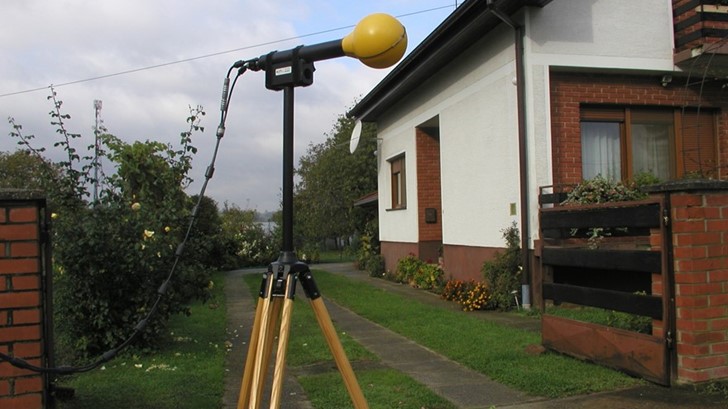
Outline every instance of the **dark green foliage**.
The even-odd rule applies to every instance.
[[[514,301],[513,291],[518,291],[520,287],[521,273],[522,268],[521,263],[521,253],[519,232],[515,222],[510,226],[502,231],[507,247],[503,252],[497,252],[492,260],[485,261],[481,270],[490,289],[490,298],[486,309],[506,310],[510,309]]]
[[[174,230],[165,233],[166,221],[157,219],[153,213],[142,209],[134,211],[129,204],[111,203],[93,208],[80,208],[73,214],[60,213],[55,222],[56,295],[55,314],[63,332],[81,354],[97,354],[119,344],[130,335],[133,328],[148,312],[156,296],[157,289],[167,276],[174,257],[174,250],[179,240]],[[209,278],[204,269],[195,268],[188,264],[180,264],[172,286],[146,330],[142,333],[136,345],[147,347],[156,345],[170,315],[187,311],[187,304],[193,299],[206,297]]]
[[[359,269],[368,272],[371,277],[383,277],[385,272],[385,266],[384,259],[381,255],[378,237],[378,220],[375,218],[366,224],[365,229],[359,240],[356,263]]]
[[[353,205],[357,199],[377,189],[377,169],[376,158],[372,153],[376,148],[376,136],[374,128],[365,124],[358,150],[353,155],[349,151],[349,140],[355,122],[342,114],[337,120],[332,131],[325,142],[317,145],[310,145],[306,153],[300,159],[297,171],[300,181],[297,185],[294,199],[296,220],[294,234],[296,248],[307,248],[320,245],[324,240],[351,236],[357,232],[363,231],[365,223],[375,217],[373,212]]]

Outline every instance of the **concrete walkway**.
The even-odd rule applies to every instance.
[[[662,408],[700,408],[707,409],[728,407],[728,403],[720,397],[701,395],[687,388],[664,388],[652,385],[646,385],[624,391],[554,400],[530,396],[494,381],[353,313],[347,309],[325,300],[330,315],[338,330],[346,333],[381,359],[381,365],[401,371],[429,388],[458,407],[465,409],[488,409],[493,407],[516,409],[557,409],[584,408],[588,409],[627,408],[655,409]],[[225,409],[237,409],[237,401],[256,301],[252,298],[242,279],[243,274],[261,274],[264,269],[231,271],[227,274],[225,289],[227,300],[228,324],[228,334],[231,344],[226,360],[225,395],[223,401]],[[384,280],[372,278],[365,273],[354,269],[351,263],[312,265],[312,270],[319,269],[347,276],[393,292],[402,294],[422,302],[446,308],[458,309],[457,304],[441,300],[437,295]],[[295,380],[291,371],[288,371],[280,408],[303,409],[312,408],[304,392]],[[528,330],[539,331],[540,321],[510,314],[494,313],[474,313],[477,317]],[[325,299],[325,289],[321,289]]]

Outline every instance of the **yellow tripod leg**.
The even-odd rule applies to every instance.
[[[279,309],[275,308],[272,293],[275,279],[270,271],[261,290],[261,294],[256,313],[256,322],[250,338],[250,344],[244,372],[244,378],[241,387],[241,392],[238,403],[238,409],[250,408],[255,409],[259,406],[263,386],[271,348],[266,346],[272,339],[276,323],[276,315]]]
[[[285,370],[286,354],[290,331],[291,316],[293,308],[296,282],[296,278],[294,274],[288,274],[286,282],[286,290],[283,302],[283,310],[282,310],[277,352],[275,362],[274,374],[272,386],[270,408],[275,409],[279,407],[280,403],[283,380]]]
[[[252,375],[254,368],[256,350],[260,333],[261,319],[264,300],[261,296],[257,302],[255,318],[249,341],[248,349],[240,391],[237,407],[239,409],[243,409],[247,407],[249,402],[252,384]]]
[[[319,325],[331,351],[334,359],[338,368],[355,409],[368,409],[368,405],[348,359],[334,327],[327,309],[321,297],[321,294],[310,271],[304,271],[299,276],[299,280],[306,294],[309,299]]]

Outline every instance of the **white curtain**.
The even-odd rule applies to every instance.
[[[593,178],[600,175],[606,179],[621,180],[620,132],[620,124],[613,122],[581,122],[582,169],[582,176],[585,180]]]
[[[668,124],[654,124],[632,124],[632,142],[633,164],[634,173],[649,173],[663,180],[670,180],[670,149],[669,144],[672,127]]]

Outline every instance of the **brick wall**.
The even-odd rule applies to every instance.
[[[660,75],[640,76],[552,72],[550,85],[552,114],[553,184],[575,184],[582,181],[580,110],[581,104],[611,104],[618,106],[703,107],[719,107],[728,108],[723,89],[718,85],[706,83],[704,87],[685,87],[685,80],[675,78],[670,86],[664,87],[660,84]],[[728,113],[724,110],[717,118],[718,139],[716,148],[719,153],[718,162],[718,178],[728,178]]]
[[[673,19],[675,27],[676,52],[687,51],[700,46],[713,44],[723,42],[724,38],[721,36],[719,31],[715,32],[710,30],[702,31],[706,29],[728,29],[728,23],[721,18],[723,12],[713,13],[705,13],[699,12],[701,5],[705,11],[715,11],[720,10],[720,4],[709,4],[718,2],[700,1],[698,5],[694,0],[673,0],[672,3],[675,14]],[[686,42],[681,40],[690,38],[693,40]],[[697,39],[693,34],[698,34]]]
[[[678,381],[689,382],[702,382],[728,378],[728,189],[697,192],[675,192],[671,194],[671,211],[674,255],[674,271],[676,314],[677,373]]]
[[[47,364],[44,360],[42,291],[41,276],[42,256],[39,223],[41,202],[21,200],[5,200],[0,196],[0,352],[24,359],[35,365]],[[38,409],[44,407],[44,400],[46,379],[42,375],[13,367],[4,361],[0,365],[0,409]]]
[[[442,240],[441,199],[440,150],[439,138],[435,135],[430,135],[425,129],[416,128],[417,171],[418,227],[418,255],[421,260],[437,263]],[[434,216],[434,222],[428,222],[426,217],[429,210],[430,217]]]
[[[417,167],[418,224],[420,241],[442,241],[441,208],[440,144],[438,139],[429,135],[424,130],[417,128],[416,133]],[[435,209],[436,213],[436,223],[427,223],[425,219],[425,210],[428,208]]]

